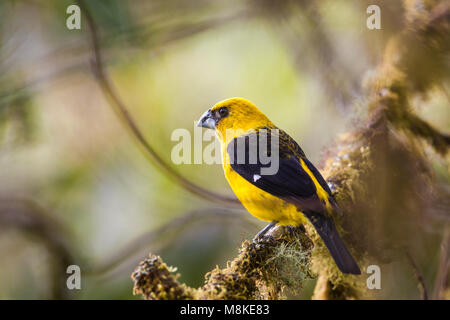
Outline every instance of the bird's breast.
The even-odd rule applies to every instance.
[[[247,210],[254,216],[261,220],[271,222],[276,221],[281,225],[299,225],[304,223],[305,218],[301,212],[293,205],[258,188],[243,178],[230,167],[229,163],[224,165],[225,176],[231,187],[238,198]]]

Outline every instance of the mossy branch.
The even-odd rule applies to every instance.
[[[159,256],[152,255],[147,259],[140,263],[132,275],[134,282],[134,293],[143,295],[145,299],[224,299],[228,300],[237,299],[279,299],[284,296],[286,289],[296,292],[300,289],[304,279],[309,278],[309,262],[312,246],[312,242],[302,229],[294,228],[278,227],[270,234],[265,237],[254,242],[244,241],[241,246],[238,256],[227,264],[226,268],[217,268],[206,274],[204,285],[196,290],[177,281],[178,275],[175,268],[168,267]]]
[[[415,95],[425,95],[434,85],[439,84],[448,76],[448,68],[444,58],[449,55],[450,7],[449,2],[423,1],[423,6],[417,6],[414,1],[404,0],[406,27],[400,34],[392,39],[386,48],[383,61],[372,79],[367,82],[369,115],[365,127],[348,134],[337,144],[335,153],[330,152],[324,171],[324,177],[334,185],[340,205],[347,209],[347,214],[340,220],[340,224],[348,235],[347,241],[359,255],[360,261],[384,261],[392,259],[392,255],[386,252],[393,248],[401,247],[400,239],[394,239],[386,228],[385,221],[391,221],[390,225],[400,225],[398,221],[414,220],[414,215],[424,215],[418,209],[408,209],[414,206],[420,208],[424,202],[411,196],[429,193],[428,188],[431,174],[423,155],[423,151],[415,143],[415,138],[421,138],[428,142],[439,154],[446,156],[450,146],[449,135],[440,132],[411,111],[411,101]],[[314,259],[314,254],[312,259],[318,263],[315,269],[320,273],[313,299],[345,299],[362,297],[368,294],[364,285],[342,275],[333,268],[327,267],[325,255]],[[408,234],[412,230],[405,230],[403,240],[408,241],[413,234]],[[385,244],[380,243],[379,238],[386,239]],[[360,230],[366,230],[368,234],[361,234]],[[415,173],[415,177],[411,177],[411,172]]]

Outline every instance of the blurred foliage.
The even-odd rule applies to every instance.
[[[184,283],[195,288],[203,283],[203,275],[217,265],[223,265],[243,240],[252,237],[262,224],[243,210],[233,209],[234,215],[223,214],[222,209],[190,194],[175,184],[146,160],[115,116],[92,74],[92,56],[85,17],[82,17],[82,30],[68,30],[65,25],[67,6],[74,3],[69,0],[22,0],[18,1],[0,1],[0,165],[0,199],[29,199],[37,204],[49,219],[63,225],[69,249],[82,268],[82,290],[67,296],[77,298],[132,298],[132,284],[129,277],[134,267],[149,251],[163,255],[167,264],[178,266]],[[339,134],[357,126],[367,113],[365,89],[362,85],[380,62],[388,40],[402,29],[404,9],[400,1],[350,1],[238,0],[152,1],[89,0],[87,5],[98,25],[104,59],[118,92],[150,142],[164,160],[170,163],[171,148],[176,144],[169,139],[174,129],[185,128],[193,133],[194,123],[205,110],[219,100],[235,96],[245,97],[259,106],[272,120],[295,138],[313,162],[319,164],[326,149]],[[61,297],[52,289],[58,258],[46,249],[46,239],[32,234],[19,223],[12,223],[0,219],[0,252],[7,258],[0,262],[0,298],[42,298]],[[411,106],[417,114],[443,132],[450,130],[449,85],[448,78],[434,87],[426,97],[416,97]],[[402,261],[389,264],[378,298],[419,298],[419,292],[409,266]],[[436,232],[432,221],[423,221],[428,230],[420,239],[417,260],[431,288],[439,260],[439,246],[441,234]],[[220,165],[178,165],[175,169],[192,181],[214,191],[231,195]],[[199,208],[218,214],[202,215],[193,221],[140,242],[109,271],[95,272],[139,237]],[[448,157],[440,157],[430,149],[426,150],[433,172],[443,189],[449,190],[450,172]],[[366,9],[369,4],[379,4],[382,14],[382,30],[366,29]],[[434,211],[448,224],[448,201]],[[313,289],[311,283],[305,287],[300,298],[310,298]],[[397,226],[385,226],[393,232],[399,232]]]

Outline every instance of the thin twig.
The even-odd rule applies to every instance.
[[[152,163],[165,173],[166,175],[181,186],[186,190],[204,199],[219,203],[230,204],[236,206],[240,205],[239,201],[235,198],[213,192],[202,187],[190,181],[176,171],[167,163],[161,157],[150,144],[144,136],[136,123],[130,114],[127,108],[117,93],[113,85],[103,64],[101,49],[99,43],[99,38],[96,24],[91,14],[83,0],[77,0],[77,2],[84,13],[88,24],[91,43],[94,57],[92,65],[97,80],[104,94],[112,107],[120,119],[130,131],[137,140],[145,153]]]
[[[66,229],[34,202],[26,199],[17,199],[7,198],[5,199],[0,199],[0,227],[5,228],[15,228],[32,235],[36,236],[42,243],[55,260],[54,264],[50,266],[52,297],[54,299],[69,299],[73,294],[67,289],[66,282],[67,276],[66,269],[69,265],[78,264],[74,250],[70,243],[70,238]]]
[[[449,251],[450,245],[450,229],[448,226],[444,233],[441,244],[441,256],[438,271],[436,278],[434,290],[433,294],[433,298],[437,300],[444,299],[443,294],[447,285],[449,269],[450,269]]]
[[[146,50],[154,48],[159,48],[194,35],[207,31],[213,28],[220,27],[244,17],[249,17],[249,12],[243,11],[230,16],[216,17],[193,24],[183,24],[173,27],[168,30],[163,30],[158,32],[165,32],[165,37],[154,39],[150,37],[155,33],[155,29],[142,26],[120,30],[117,32],[105,34],[102,38],[102,46],[110,47],[113,38],[116,40],[124,37],[124,43],[129,37],[132,32],[138,32],[141,38],[145,39],[151,38],[151,45],[148,45],[143,42],[138,46],[133,46],[126,49],[137,49],[141,48]],[[16,85],[11,81],[3,81],[2,86],[2,90],[0,93],[0,104],[5,103],[10,99],[14,99],[21,92],[30,88],[32,89],[42,84],[57,80],[75,72],[85,71],[86,67],[89,68],[84,61],[77,61],[67,66],[40,76],[32,77],[23,83]],[[72,54],[85,55],[86,48],[81,45],[77,40],[63,47],[55,49],[38,59],[30,63],[33,65],[39,65],[65,55]],[[108,57],[103,57],[103,61],[111,60],[115,57],[108,52]],[[27,66],[22,69],[26,70]]]
[[[133,240],[121,250],[101,264],[88,268],[84,268],[86,274],[90,276],[97,276],[101,274],[103,275],[117,269],[121,265],[135,255],[138,251],[144,247],[147,247],[163,237],[166,238],[170,232],[171,234],[169,241],[173,241],[180,232],[189,225],[200,219],[212,218],[237,219],[242,223],[254,224],[254,220],[248,220],[244,217],[248,215],[242,215],[241,211],[221,208],[206,208],[192,211],[172,220],[160,227],[154,230],[145,233]]]
[[[418,282],[421,293],[422,300],[428,300],[428,293],[426,284],[422,273],[419,268],[414,259],[410,253],[407,249],[405,249],[405,253],[413,269],[415,278]]]

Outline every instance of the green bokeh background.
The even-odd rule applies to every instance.
[[[194,210],[214,210],[220,206],[194,196],[181,188],[150,164],[113,112],[95,80],[88,64],[92,56],[89,46],[86,21],[82,16],[82,30],[67,30],[65,10],[73,1],[0,1],[0,198],[26,198],[35,201],[67,229],[63,233],[82,264],[82,290],[73,293],[73,298],[134,299],[130,275],[136,265],[150,252],[162,255],[167,263],[177,267],[183,281],[195,288],[203,283],[205,273],[234,256],[241,241],[252,237],[264,224],[243,211],[230,217],[207,216],[187,224],[167,240],[165,233],[145,243],[117,267],[106,273],[91,275],[86,270],[103,264],[138,237]],[[167,162],[171,163],[171,151],[175,143],[170,138],[174,129],[185,128],[193,132],[195,122],[204,111],[220,100],[232,97],[245,97],[260,107],[273,121],[296,139],[313,162],[320,166],[323,153],[338,135],[352,128],[364,115],[364,89],[359,86],[380,61],[386,39],[401,28],[393,13],[400,5],[385,1],[377,1],[383,12],[383,30],[369,31],[365,25],[367,4],[363,1],[343,1],[303,2],[298,10],[284,12],[269,1],[87,1],[100,30],[102,49],[108,70],[120,96],[152,145]],[[0,299],[51,298],[52,265],[54,261],[38,238],[20,230],[0,227]],[[172,166],[192,181],[214,191],[231,195],[220,165],[183,165]],[[450,114],[447,97],[437,89],[417,112],[435,126],[445,131],[450,128]],[[406,273],[385,286],[378,296],[388,298],[417,298],[419,294],[410,273]],[[321,17],[317,21],[326,36],[326,41],[307,18],[313,11]],[[448,184],[448,170],[436,161],[437,176]],[[432,280],[437,252],[432,251],[428,259],[433,262],[424,273]],[[306,284],[301,298],[308,298],[312,293],[314,279]],[[294,34],[286,31],[286,23],[296,30]]]

